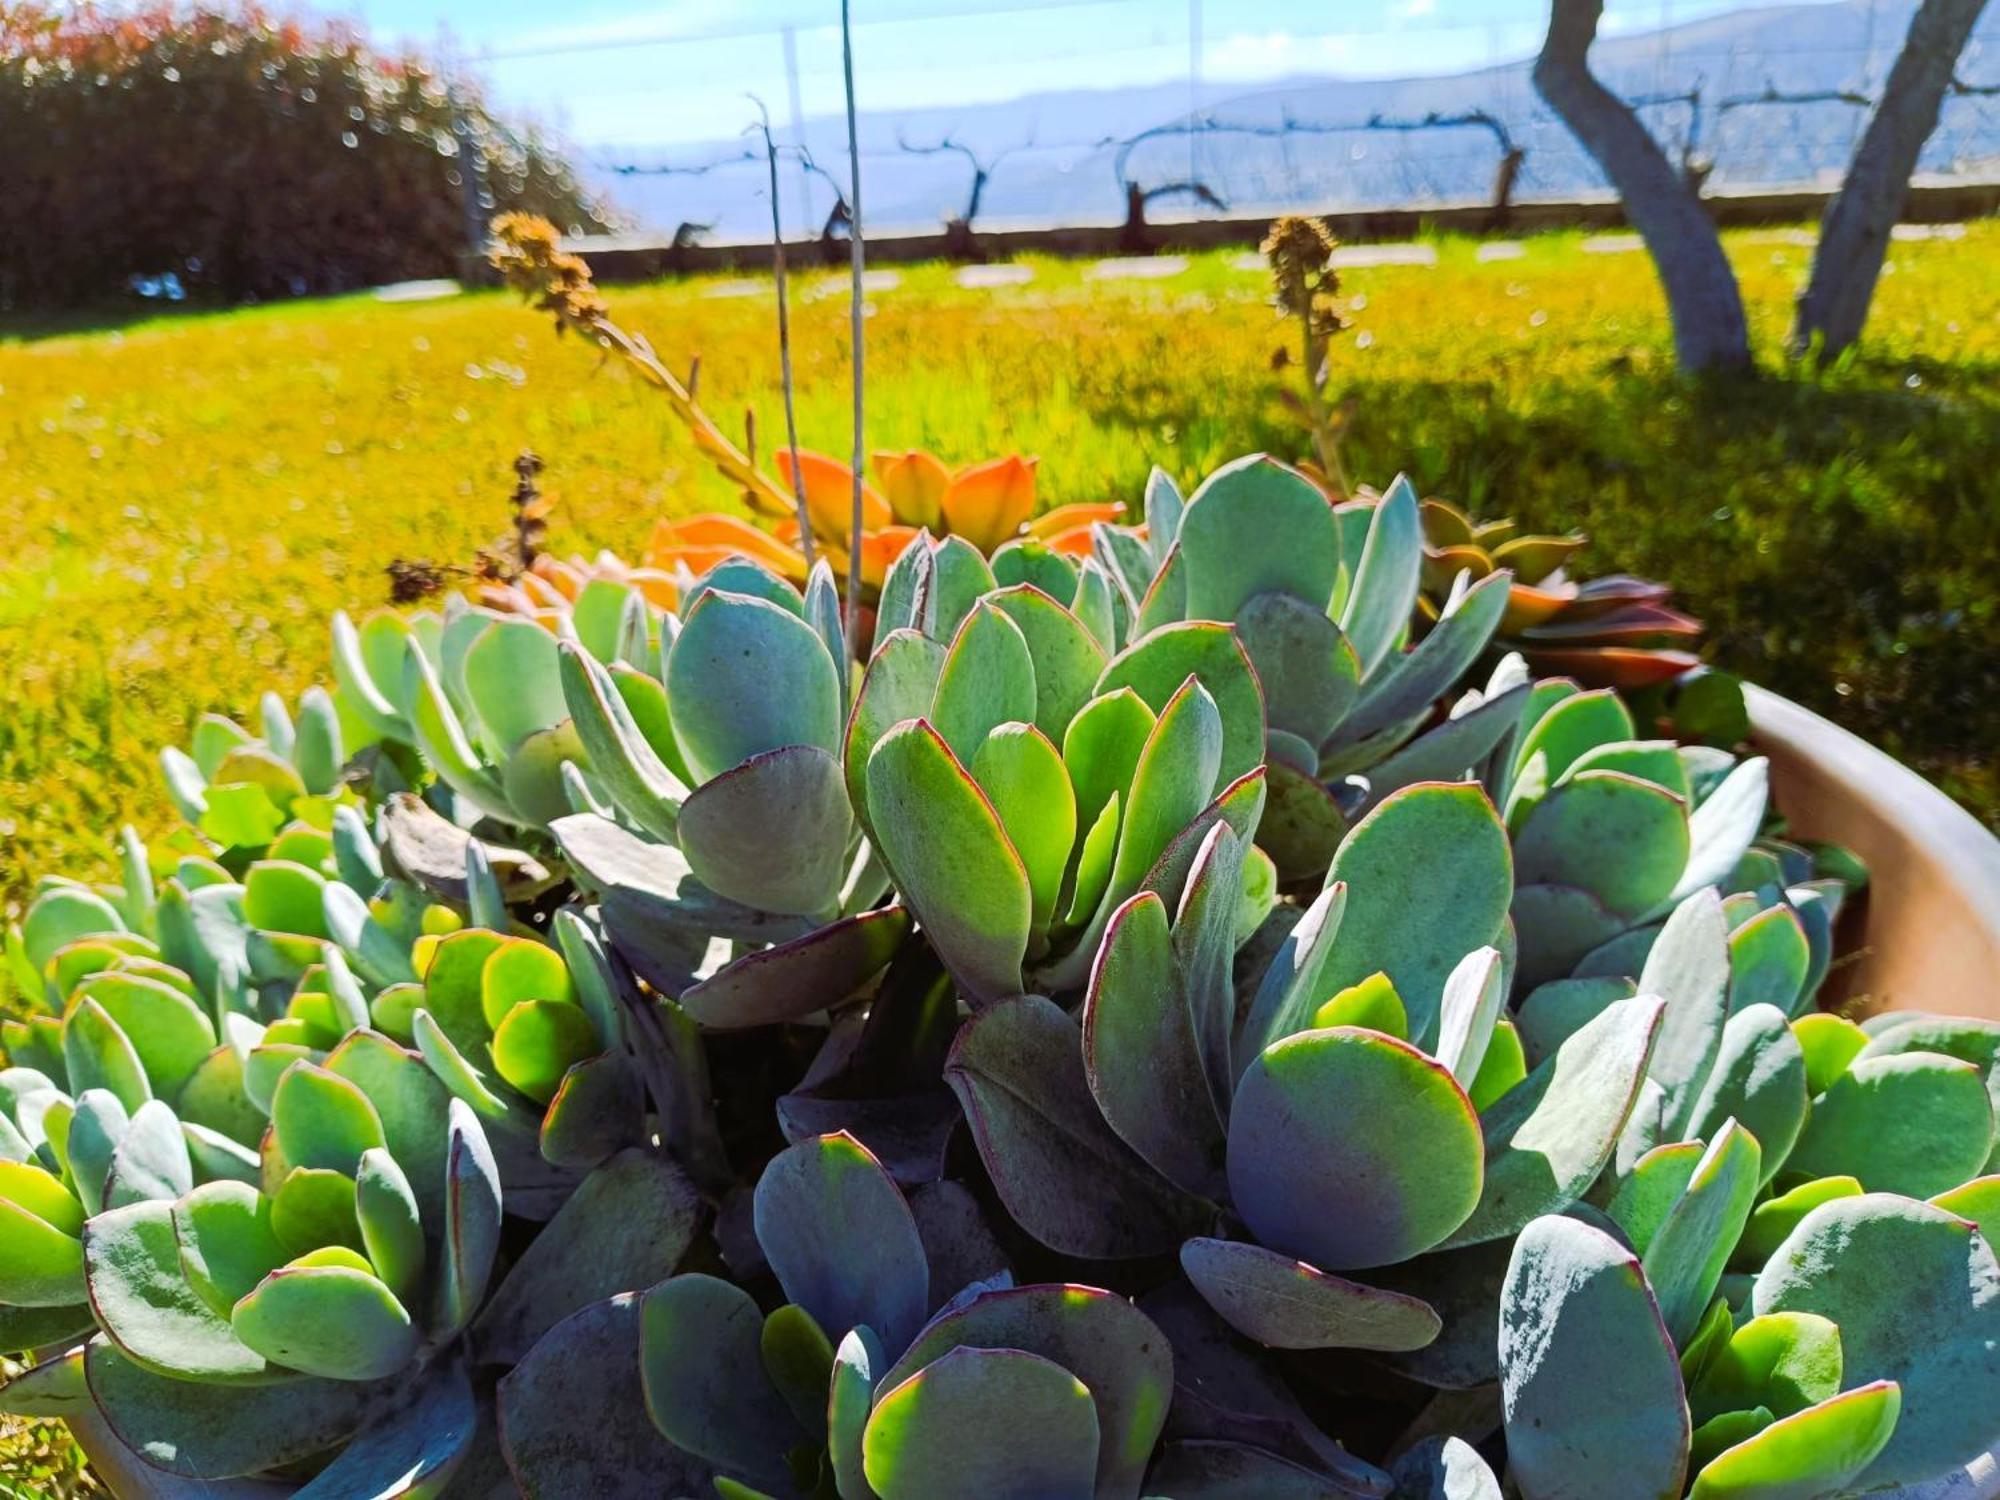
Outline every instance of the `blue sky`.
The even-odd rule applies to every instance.
[[[832,114],[841,108],[838,0],[735,0],[698,4],[677,0],[573,0],[556,8],[542,0],[352,0],[335,8],[362,21],[378,39],[435,48],[441,39],[476,61],[500,101],[560,127],[579,144],[663,145],[732,135],[746,117],[745,91],[761,94],[781,125],[790,112],[782,32],[794,27],[803,115]],[[1187,78],[1190,54],[1190,0],[1029,0],[1009,8],[988,0],[855,0],[857,91],[866,109],[889,110],[1000,100],[1037,92],[1163,83]],[[1329,0],[1311,5],[1274,0],[1202,0],[1201,73],[1218,88],[1293,74],[1387,76],[1460,71],[1528,53],[1539,43],[1546,0]],[[1743,0],[1608,0],[1606,29],[1640,29],[1738,7]]]

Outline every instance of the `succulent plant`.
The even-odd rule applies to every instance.
[[[803,573],[730,527],[701,531],[680,575],[532,573],[509,605],[335,622],[335,690],[265,714],[261,740],[213,719],[167,765],[184,827],[147,847],[127,832],[116,886],[46,880],[5,945],[23,1011],[0,1034],[0,1342],[48,1353],[0,1402],[31,1415],[96,1413],[143,1464],[201,1482],[251,1476],[298,1495],[1145,1496],[1493,1496],[1842,1497],[1948,1474],[2000,1438],[2000,1025],[1904,1011],[1857,1021],[1818,1008],[1843,906],[1867,876],[1845,851],[1796,843],[1770,811],[1762,761],[1655,736],[1651,712],[1503,649],[1511,580],[1461,567],[1426,614],[1421,509],[1408,485],[1337,507],[1295,471],[1256,458],[1224,467],[1187,498],[1156,474],[1138,527],[1102,515],[1067,540],[914,532],[883,569],[869,648],[846,637],[830,568]],[[909,456],[884,471],[885,503],[931,504],[942,472]]]
[[[302,694],[295,717],[275,693],[265,693],[260,709],[261,734],[255,735],[227,717],[210,714],[199,719],[187,750],[165,747],[160,756],[168,790],[179,814],[220,851],[276,849],[275,858],[294,858],[323,848],[344,765],[364,735],[344,719],[334,698],[317,686]]]
[[[1702,636],[1702,622],[1668,606],[1672,591],[1663,584],[1621,573],[1579,582],[1567,577],[1567,561],[1587,543],[1579,533],[1559,536],[1520,535],[1512,520],[1479,522],[1448,502],[1429,498],[1422,502],[1425,594],[1432,610],[1443,602],[1461,572],[1478,580],[1504,568],[1513,576],[1499,633],[1502,640],[1523,653],[1537,674],[1571,676],[1593,687],[1640,689],[1668,682],[1701,666],[1691,649]]]

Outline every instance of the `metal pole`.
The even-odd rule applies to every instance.
[[[788,91],[792,145],[802,151],[806,145],[795,28],[789,24],[782,28],[783,57]],[[797,162],[796,180],[799,223],[808,227],[813,220],[810,180],[801,155]]]
[[[1197,134],[1200,96],[1202,36],[1202,0],[1189,0],[1188,13],[1189,50],[1188,73],[1188,114],[1187,137],[1188,158],[1187,177],[1190,185],[1199,181]]]
[[[849,0],[841,0],[844,81],[850,168],[849,209],[851,290],[852,398],[852,496],[845,629],[850,651],[858,645],[862,571],[864,461],[864,249],[860,170]]]

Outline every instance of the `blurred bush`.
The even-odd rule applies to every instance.
[[[540,135],[496,120],[474,91],[416,58],[382,56],[347,23],[284,19],[257,9],[0,2],[0,306],[76,306],[136,292],[175,299],[240,301],[334,291],[453,272],[467,237],[466,143],[475,145],[485,166],[482,216],[497,209],[526,208],[573,230],[606,225],[563,160]]]

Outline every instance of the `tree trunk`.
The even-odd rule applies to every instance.
[[[1721,247],[1716,228],[1702,204],[1631,109],[1590,73],[1587,58],[1603,9],[1603,0],[1553,0],[1549,32],[1532,74],[1537,90],[1597,162],[1621,197],[1627,218],[1645,241],[1666,293],[1679,365],[1690,371],[1743,368],[1750,364],[1747,327],[1737,281]]]
[[[1864,325],[1894,225],[1902,211],[1921,149],[1935,128],[1957,62],[1987,0],[1923,0],[1839,190],[1825,216],[1809,282],[1798,301],[1791,342],[1794,353],[1807,353],[1817,343],[1821,359],[1834,358],[1857,339]]]

